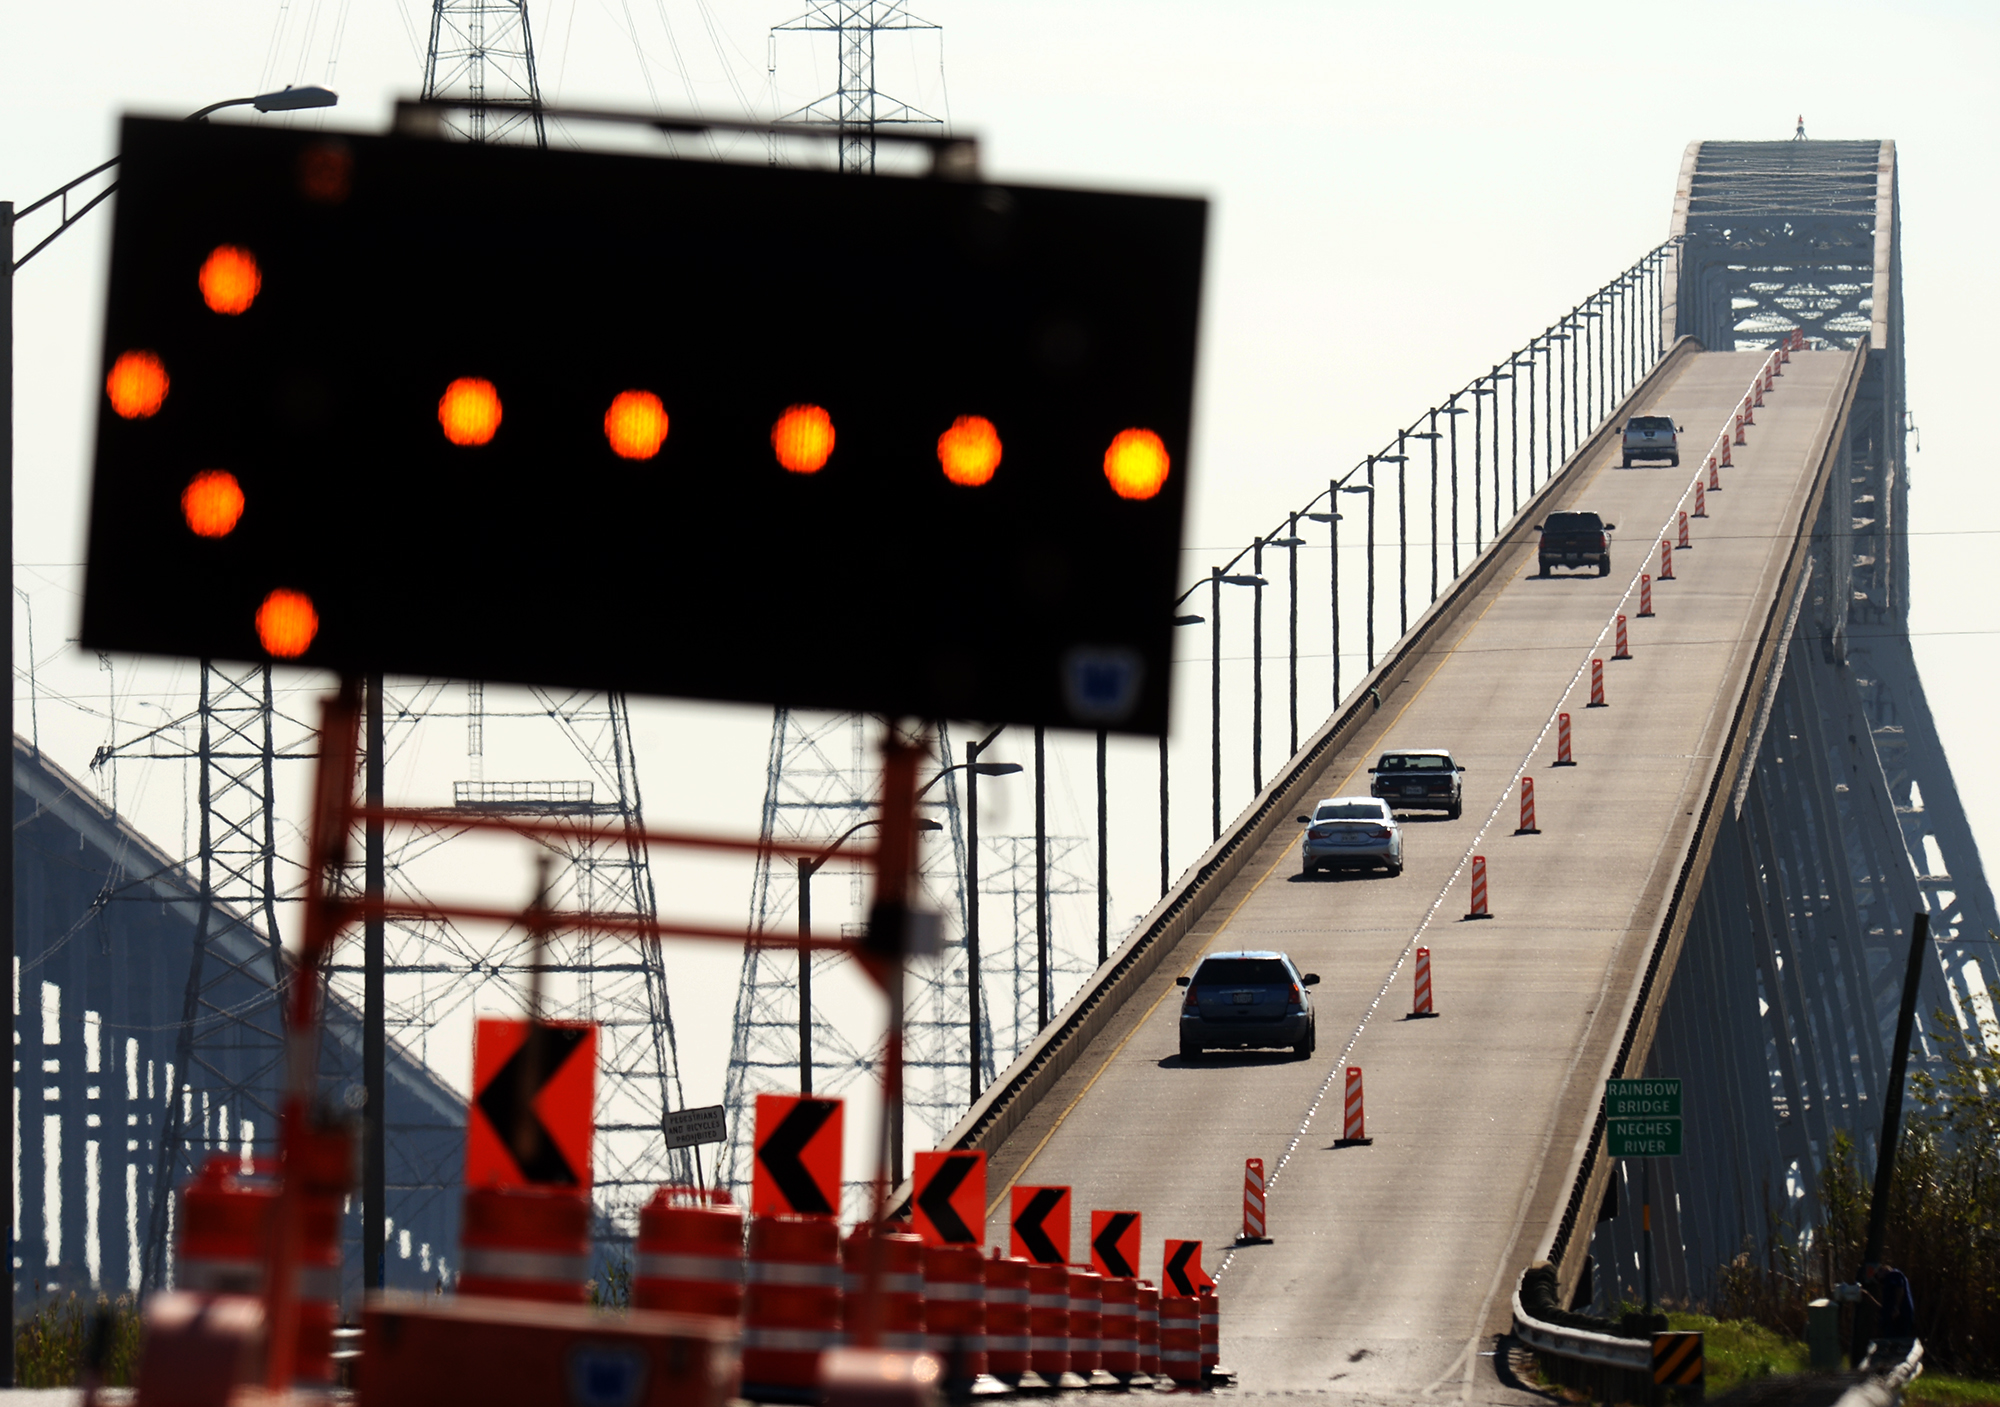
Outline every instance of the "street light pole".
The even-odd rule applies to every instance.
[[[1097,936],[1098,962],[1101,967],[1108,957],[1108,870],[1107,757],[1107,731],[1101,728],[1096,735],[1097,866],[1098,931]]]
[[[1301,543],[1297,531],[1298,513],[1289,514],[1286,543],[1288,558],[1289,613],[1289,755],[1296,755],[1298,748],[1298,573],[1297,550]]]
[[[14,473],[13,450],[13,280],[19,268],[110,195],[116,181],[71,215],[67,200],[69,190],[117,164],[116,156],[18,212],[25,215],[61,199],[58,227],[17,260],[14,253],[17,210],[12,201],[0,201],[0,541],[8,547],[8,608],[1,636],[10,666],[14,655],[13,607]],[[12,840],[0,848],[0,957],[10,964],[16,959],[14,850]],[[211,105],[191,115],[196,120],[223,106],[246,103],[265,111],[334,105],[338,96],[322,88],[287,90],[298,100],[280,105],[284,92]],[[0,1344],[0,1386],[13,1386],[16,1378],[14,1332],[13,1248],[9,1252],[0,1303],[7,1328]],[[14,1172],[18,1159],[13,1119],[0,1119],[0,1171],[10,1203],[19,1193]],[[7,735],[14,736],[13,690],[5,690]],[[370,1121],[379,1116],[379,1090],[370,1089]],[[10,1047],[14,1030],[12,1005],[8,1004],[5,1027]],[[155,1197],[172,1196],[170,1188],[155,1188]],[[379,1262],[364,1260],[364,1279],[369,1265]],[[364,1080],[367,1053],[364,1039]]]
[[[12,291],[14,266],[13,202],[0,200],[0,330],[0,407],[0,476],[6,487],[0,518],[9,552],[9,603],[4,630],[6,652],[11,664],[14,654],[12,591],[13,495],[13,425],[12,421],[13,343]],[[11,973],[16,954],[15,940],[14,849],[11,826],[9,842],[0,848],[0,931],[5,933],[3,957]],[[15,1335],[13,1249],[11,1239],[4,1276],[5,1344],[0,1346],[0,1386],[14,1386]],[[0,1169],[9,1186],[9,1202],[18,1188],[14,1185],[18,1151],[15,1147],[14,1118],[0,1119]],[[14,733],[14,696],[12,687],[5,691],[8,736]],[[13,1049],[13,1005],[6,1004],[5,1025],[8,1049]]]
[[[1262,561],[1265,539],[1258,537],[1253,540],[1253,575],[1258,583],[1253,589],[1253,701],[1252,748],[1253,796],[1262,791],[1262,761],[1261,757],[1263,722],[1262,631],[1262,596],[1264,583]]]
[[[796,860],[798,879],[798,932],[800,940],[798,959],[799,1004],[798,1009],[799,1093],[808,1095],[813,1092],[812,1029],[811,948],[809,943],[812,933],[811,900],[811,879],[818,865],[813,858],[801,857]]]
[[[1043,726],[1037,725],[1034,731],[1035,787],[1035,892],[1037,949],[1038,1031],[1046,1029],[1050,1019],[1049,934],[1047,856],[1045,735]]]

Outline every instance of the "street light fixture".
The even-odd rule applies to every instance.
[[[1212,738],[1212,839],[1220,839],[1222,773],[1220,712],[1222,635],[1220,614],[1221,600],[1220,591],[1223,584],[1260,587],[1266,584],[1261,575],[1225,575],[1220,567],[1211,568],[1211,601],[1212,677],[1211,700]]]
[[[880,818],[870,818],[857,823],[841,834],[815,856],[797,858],[798,894],[799,978],[799,1073],[801,1094],[812,1094],[811,987],[811,881],[814,874],[826,865],[846,842],[861,830],[882,824]],[[928,818],[917,818],[914,823],[916,831],[925,832],[942,830],[941,823]]]
[[[1163,899],[1170,886],[1170,816],[1169,793],[1169,745],[1167,733],[1163,731],[1159,740],[1160,880],[1160,892]],[[1197,614],[1184,614],[1173,617],[1173,623],[1176,628],[1204,623],[1206,618]]]
[[[209,115],[221,109],[240,106],[253,106],[259,113],[284,112],[331,107],[338,103],[338,95],[324,88],[313,85],[298,87],[288,85],[283,89],[254,96],[229,99],[210,104],[189,115],[187,121],[206,121]]]
[[[979,753],[992,744],[1006,725],[994,727],[983,739],[967,744],[967,762],[942,769],[918,794],[919,798],[951,771],[964,770],[967,774],[967,861],[966,940],[968,969],[969,1103],[976,1102],[981,1091],[981,970],[978,872],[979,846],[977,785],[979,776],[1001,776],[1019,774],[1023,769],[1019,763],[979,763]]]

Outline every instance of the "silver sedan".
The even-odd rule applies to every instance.
[[[1387,801],[1367,796],[1347,796],[1320,800],[1311,816],[1299,816],[1298,822],[1308,827],[1302,842],[1302,868],[1305,873],[1343,868],[1371,869],[1380,863],[1392,878],[1403,873],[1403,831]]]

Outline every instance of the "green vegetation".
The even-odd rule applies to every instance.
[[[1971,1054],[1947,1038],[1943,1062],[1913,1071],[1888,1209],[1883,1261],[1905,1272],[1911,1283],[1927,1369],[1913,1398],[1946,1407],[1999,1402],[2000,1348],[2000,1059],[1990,1047],[1991,1027]],[[1821,1223],[1808,1233],[1775,1221],[1760,1257],[1747,1249],[1722,1271],[1717,1309],[1720,1319],[1755,1322],[1789,1341],[1803,1338],[1806,1305],[1855,1275],[1863,1252],[1873,1186],[1850,1136],[1837,1132],[1820,1178]],[[1933,1030],[1955,1033],[1956,1020],[1939,1011]]]
[[[1801,1373],[1808,1371],[1808,1352],[1804,1343],[1787,1337],[1759,1323],[1746,1320],[1721,1320],[1705,1315],[1669,1311],[1668,1318],[1671,1330],[1702,1332],[1707,1395],[1713,1397],[1749,1381],[1777,1375]]]
[[[105,1332],[104,1386],[132,1386],[141,1344],[141,1314],[129,1298],[85,1300],[72,1293],[66,1297],[46,1299],[37,1304],[31,1316],[17,1324],[15,1340],[17,1385],[38,1388],[77,1386],[92,1334]]]

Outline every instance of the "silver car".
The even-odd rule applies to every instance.
[[[1379,864],[1393,877],[1401,875],[1404,866],[1402,829],[1387,801],[1370,796],[1348,796],[1320,800],[1311,816],[1298,816],[1298,822],[1308,827],[1302,841],[1302,872],[1345,868],[1371,869]]]
[[[1623,431],[1622,444],[1622,467],[1630,468],[1637,459],[1665,459],[1673,466],[1679,463],[1677,435],[1680,429],[1670,416],[1635,416],[1628,419]]]

